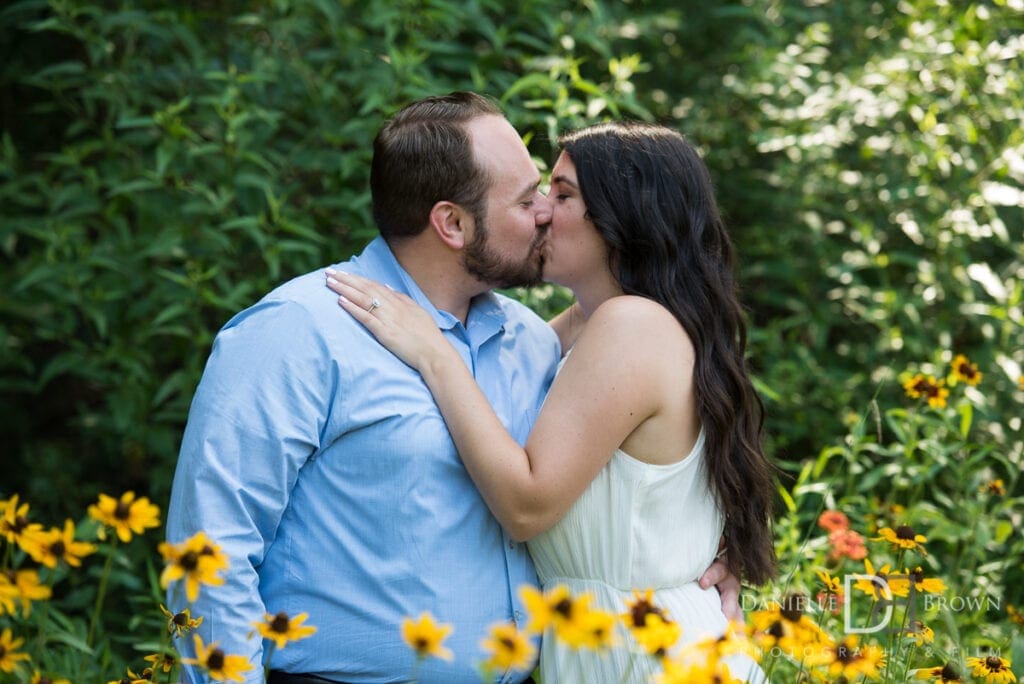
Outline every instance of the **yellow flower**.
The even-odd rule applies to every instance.
[[[132,671],[131,668],[126,668],[126,676],[119,679],[108,682],[108,684],[149,684],[152,680],[153,672],[151,668],[145,668],[141,673],[137,674]]]
[[[11,580],[7,572],[2,572],[0,575],[0,615],[7,614],[14,614],[16,607],[16,603],[20,597],[20,593],[17,587]]]
[[[167,626],[168,633],[180,637],[184,634],[196,628],[202,624],[204,618],[201,616],[195,619],[191,617],[190,609],[187,608],[178,613],[172,613],[164,606],[160,604],[160,609],[168,619]]]
[[[949,394],[948,389],[944,386],[944,382],[940,380],[937,381],[933,376],[925,376],[921,374],[917,374],[903,383],[904,390],[909,397],[914,398],[926,397],[929,405],[934,408],[941,408],[946,406],[946,400]]]
[[[536,652],[536,648],[526,633],[522,632],[512,623],[500,623],[491,627],[489,636],[481,641],[481,647],[489,656],[483,666],[490,671],[503,671],[509,669],[524,671],[532,666]]]
[[[971,668],[973,677],[983,677],[984,684],[1000,684],[1018,681],[1011,670],[1009,661],[995,655],[990,655],[986,657],[967,657],[966,662],[967,666]]]
[[[892,599],[891,595],[885,595],[893,592],[889,582],[890,568],[889,564],[884,565],[876,571],[870,559],[864,558],[866,574],[875,577],[880,582],[874,582],[869,579],[859,579],[852,587],[872,597],[877,598]]]
[[[926,537],[917,533],[910,527],[906,525],[901,525],[894,530],[886,526],[878,531],[880,535],[872,540],[883,540],[892,544],[898,549],[914,550],[918,551],[924,555],[927,555],[925,550],[922,544],[927,541]]]
[[[70,680],[61,678],[54,678],[43,675],[35,670],[29,684],[71,684]]]
[[[731,674],[727,665],[721,661],[711,660],[700,661],[667,659],[663,661],[664,671],[655,674],[652,679],[653,684],[692,684],[696,682],[714,684],[742,684],[741,680],[735,679]]]
[[[302,613],[291,619],[285,612],[280,612],[275,615],[266,615],[264,621],[253,623],[262,638],[274,641],[277,648],[284,648],[289,641],[295,641],[311,635],[316,632],[316,627],[301,625],[308,617],[308,613]]]
[[[416,621],[408,617],[403,620],[402,627],[402,637],[407,644],[416,654],[418,659],[431,656],[450,661],[453,657],[453,653],[442,645],[444,641],[454,628],[448,624],[437,624],[430,613],[424,611]]]
[[[575,631],[578,635],[574,645],[578,647],[596,649],[608,648],[615,644],[614,629],[616,622],[616,614],[600,610],[590,609],[582,613],[576,622]]]
[[[804,646],[815,645],[828,640],[827,636],[815,622],[804,611],[808,601],[806,596],[795,594],[784,598],[782,602],[773,601],[769,610],[751,612],[752,631],[754,639],[765,651],[777,647],[787,652],[798,652],[804,650]]]
[[[28,654],[18,652],[17,650],[25,640],[21,638],[14,639],[11,629],[4,629],[0,636],[0,671],[8,673],[13,673],[18,666],[18,661],[26,661],[30,658]]]
[[[818,577],[824,585],[826,591],[830,594],[841,594],[843,590],[842,582],[837,578],[832,576],[827,571],[819,570],[816,573]]]
[[[574,598],[565,585],[559,585],[544,593],[528,585],[524,585],[520,593],[530,616],[527,630],[532,633],[541,633],[549,627],[553,627],[556,637],[567,645],[573,647],[585,646],[592,641],[592,635],[587,633],[587,616],[591,611],[590,607],[591,595],[583,594]]]
[[[913,640],[917,646],[933,643],[934,639],[934,633],[932,629],[919,620],[913,620],[910,624],[908,628],[904,633],[907,637]]]
[[[14,494],[11,498],[5,501],[0,501],[0,532],[9,543],[14,543],[27,552],[36,546],[39,537],[43,532],[42,524],[30,522],[28,517],[29,503],[23,503],[19,506],[19,494]]]
[[[925,578],[924,573],[921,567],[917,566],[913,571],[905,570],[902,573],[911,579],[890,579],[889,583],[893,593],[898,596],[904,597],[909,595],[910,582],[913,581],[915,593],[919,593],[940,594],[946,590],[946,586],[941,578]]]
[[[1023,390],[1024,390],[1024,375],[1022,375],[1018,377],[1018,387]]]
[[[224,579],[218,573],[229,568],[228,556],[222,552],[219,545],[209,540],[204,532],[200,531],[180,545],[163,542],[159,545],[158,549],[167,564],[160,578],[161,587],[165,588],[172,582],[184,578],[188,602],[193,602],[198,598],[200,584],[206,584],[215,586],[224,584]]]
[[[221,649],[217,648],[217,642],[205,646],[197,633],[194,638],[196,658],[183,658],[181,662],[185,664],[197,665],[205,671],[212,680],[219,681],[227,680],[245,682],[242,674],[255,668],[245,656],[225,654]]]
[[[1007,607],[1007,612],[1011,622],[1024,627],[1024,615],[1017,608],[1012,605],[1008,604]]]
[[[929,679],[937,683],[942,684],[956,682],[962,682],[963,680],[957,668],[948,662],[946,665],[930,668],[920,669],[915,672],[915,678],[920,679]]]
[[[72,567],[81,567],[81,558],[96,552],[96,546],[90,543],[75,541],[75,527],[73,521],[67,518],[63,530],[55,527],[39,535],[32,548],[26,548],[27,552],[38,562],[51,568],[55,568],[58,562],[62,560]]]
[[[629,625],[630,633],[647,654],[660,658],[666,656],[668,652],[678,641],[681,635],[681,627],[676,623],[668,620],[658,613],[650,612],[645,616],[645,625],[641,627]]]
[[[123,494],[119,500],[101,493],[97,504],[93,504],[88,507],[88,514],[94,519],[103,525],[114,528],[119,539],[125,543],[129,542],[133,534],[143,534],[146,528],[155,528],[160,526],[159,513],[159,508],[144,497],[135,500],[135,492],[129,491]]]
[[[0,604],[4,603],[3,599],[6,594],[4,586],[5,581],[13,588],[14,597],[21,601],[23,616],[28,617],[31,613],[32,601],[47,600],[52,596],[52,587],[40,583],[38,571],[34,569],[20,569],[16,571],[8,570],[0,574]],[[13,606],[8,610],[13,613]]]
[[[154,670],[159,669],[165,673],[169,672],[177,666],[177,659],[175,655],[167,653],[157,653],[144,657],[144,660],[151,663]]]
[[[840,643],[826,644],[816,653],[810,655],[807,659],[808,664],[823,667],[827,675],[833,678],[843,677],[852,682],[856,677],[877,678],[884,659],[884,651],[879,647],[872,645],[860,645],[858,635],[847,635]]]
[[[972,364],[965,355],[960,354],[955,357],[951,364],[953,377],[956,380],[962,381],[971,386],[975,386],[981,381],[983,374],[979,372],[976,364]]]
[[[979,493],[987,493],[999,496],[1005,495],[1006,491],[1004,482],[1001,478],[997,478],[986,482],[979,487]]]

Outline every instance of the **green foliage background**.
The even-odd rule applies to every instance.
[[[740,255],[739,273],[753,324],[750,357],[766,400],[772,453],[793,477],[863,417],[872,398],[894,401],[903,395],[897,375],[907,369],[941,375],[953,354],[964,353],[985,373],[984,385],[968,393],[976,427],[992,443],[990,464],[1016,495],[1021,493],[1024,260],[1024,4],[1019,0],[972,2],[834,0],[618,1],[482,0],[267,0],[258,2],[22,0],[0,9],[0,428],[5,440],[0,494],[21,493],[44,518],[59,519],[106,494],[132,489],[164,506],[188,405],[218,327],[288,277],[347,258],[372,238],[367,179],[372,137],[388,114],[416,97],[463,88],[499,97],[542,167],[552,160],[552,140],[559,130],[611,117],[643,118],[675,125],[704,149]],[[546,315],[566,304],[566,293],[550,288],[516,293]],[[891,482],[882,495],[892,504],[935,473]],[[891,454],[880,450],[861,465],[882,477]]]

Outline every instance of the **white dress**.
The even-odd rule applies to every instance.
[[[716,588],[702,590],[696,582],[714,559],[723,530],[724,518],[707,483],[703,429],[692,451],[681,461],[667,465],[654,465],[634,459],[619,449],[561,521],[527,543],[545,591],[564,583],[574,595],[586,592],[593,596],[592,606],[619,614],[627,612],[627,601],[634,601],[633,590],[654,589],[653,604],[666,611],[668,617],[682,627],[681,643],[722,634],[728,626]],[[602,652],[569,647],[547,634],[541,647],[540,670],[542,684],[585,682],[650,682],[652,674],[661,670],[655,660],[640,651],[624,630],[618,634],[618,645]],[[753,661],[742,657],[727,659],[733,677],[758,682],[764,677]]]

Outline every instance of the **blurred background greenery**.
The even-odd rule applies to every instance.
[[[231,316],[289,277],[347,258],[373,237],[367,182],[372,138],[386,117],[413,98],[462,88],[498,97],[542,168],[551,163],[557,131],[607,118],[641,118],[669,123],[694,140],[705,154],[740,257],[738,271],[752,323],[750,359],[766,402],[769,447],[786,472],[795,476],[865,417],[870,400],[903,397],[898,375],[908,369],[942,376],[954,354],[966,354],[984,374],[984,383],[966,392],[976,430],[998,455],[1013,496],[1021,493],[1024,338],[1024,0],[729,0],[723,1],[377,0],[20,0],[0,9],[0,430],[5,440],[0,496],[19,492],[41,518],[56,521],[94,501],[100,491],[116,496],[129,489],[165,505],[187,409],[216,331]],[[568,301],[561,290],[514,292],[547,316]],[[887,503],[900,503],[905,490],[920,493],[919,480],[882,486]]]

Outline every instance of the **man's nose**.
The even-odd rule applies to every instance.
[[[548,197],[538,192],[536,202],[537,211],[535,215],[535,221],[538,226],[547,226],[550,222],[552,218],[552,205]]]

